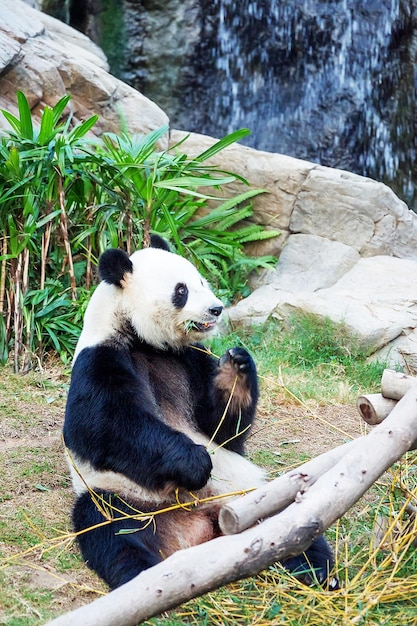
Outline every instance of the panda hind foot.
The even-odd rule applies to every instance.
[[[132,579],[144,570],[154,566],[162,560],[158,538],[153,531],[153,525],[147,527],[143,521],[129,517],[103,525],[104,517],[98,508],[88,492],[78,497],[74,505],[72,518],[74,530],[78,535],[77,540],[85,562],[93,570],[113,589],[118,587]],[[116,509],[117,515],[121,512],[131,515],[136,511],[125,502],[113,494],[105,492],[97,492],[105,508]]]
[[[326,590],[331,591],[337,591],[340,587],[339,580],[331,573],[334,567],[334,558],[330,547],[326,540],[323,536],[319,536],[304,553],[296,556],[285,559],[281,562],[282,566],[295,578],[307,586],[320,586]]]

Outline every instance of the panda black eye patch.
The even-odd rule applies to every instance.
[[[175,308],[180,309],[184,307],[187,301],[188,297],[188,290],[187,286],[183,283],[178,283],[175,287],[174,292],[172,298],[172,302]]]

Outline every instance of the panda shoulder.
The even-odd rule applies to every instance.
[[[128,350],[122,346],[117,346],[107,343],[85,347],[79,352],[74,361],[72,369],[72,381],[76,377],[86,380],[94,380],[101,383],[110,379],[122,377],[128,378],[134,376],[135,372]]]

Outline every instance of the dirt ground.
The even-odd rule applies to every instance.
[[[81,562],[76,545],[65,535],[71,531],[70,518],[72,495],[69,473],[64,457],[61,433],[68,380],[55,370],[42,375],[32,375],[22,378],[0,371],[0,469],[1,477],[0,504],[0,624],[35,624],[91,601],[106,591],[106,586]],[[302,405],[288,399],[282,391],[274,393],[267,393],[260,404],[257,421],[248,442],[248,454],[254,461],[267,467],[273,477],[293,466],[364,433],[364,429],[354,405],[321,405],[314,403]],[[62,536],[62,541],[52,550],[53,539]]]

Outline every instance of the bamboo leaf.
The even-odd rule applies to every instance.
[[[204,177],[184,176],[179,178],[175,178],[170,180],[164,180],[155,182],[156,187],[166,188],[170,189],[174,186],[181,189],[187,187],[196,188],[204,186],[215,186],[234,182],[235,178],[234,176],[223,177],[219,178],[211,177]]]
[[[243,128],[232,133],[221,139],[208,149],[196,157],[195,157],[194,161],[202,162],[211,158],[219,152],[225,148],[249,135],[251,130]]]
[[[51,221],[61,213],[61,209],[58,209],[46,215],[42,218],[36,222],[36,228],[40,228],[46,224]]]
[[[260,241],[280,236],[282,233],[278,230],[264,230],[262,226],[257,226],[257,228],[250,231],[246,234],[243,231],[240,235],[240,239],[242,243],[246,243],[256,241]]]
[[[69,95],[65,95],[55,104],[52,110],[53,114],[53,126],[55,127],[58,123],[64,111],[64,110],[71,98],[71,96]]]
[[[20,120],[8,111],[2,109],[2,111],[3,115],[12,127],[15,132],[16,133],[20,135],[20,131],[21,127]]]
[[[33,140],[34,136],[31,112],[26,96],[20,91],[18,91],[17,94],[18,107],[20,116],[20,135],[24,138],[28,139]]]
[[[182,243],[179,236],[177,226],[170,212],[164,204],[161,208],[167,222],[170,228],[170,232],[179,252],[181,252],[183,249]]]
[[[36,313],[35,317],[38,319],[44,317],[48,317],[51,312],[55,311],[60,308],[68,305],[68,300],[65,295],[53,301],[47,305],[42,308],[41,310]]]
[[[74,127],[68,134],[68,141],[71,143],[80,139],[86,135],[93,127],[99,119],[99,115],[93,115],[93,116]]]
[[[38,143],[41,145],[46,145],[50,140],[53,134],[53,112],[51,108],[47,106],[44,110],[42,114],[40,129],[38,137]]]
[[[232,208],[246,201],[247,200],[257,196],[264,193],[268,193],[266,189],[254,188],[244,192],[236,196],[234,196],[228,199],[216,208],[219,212]]]

